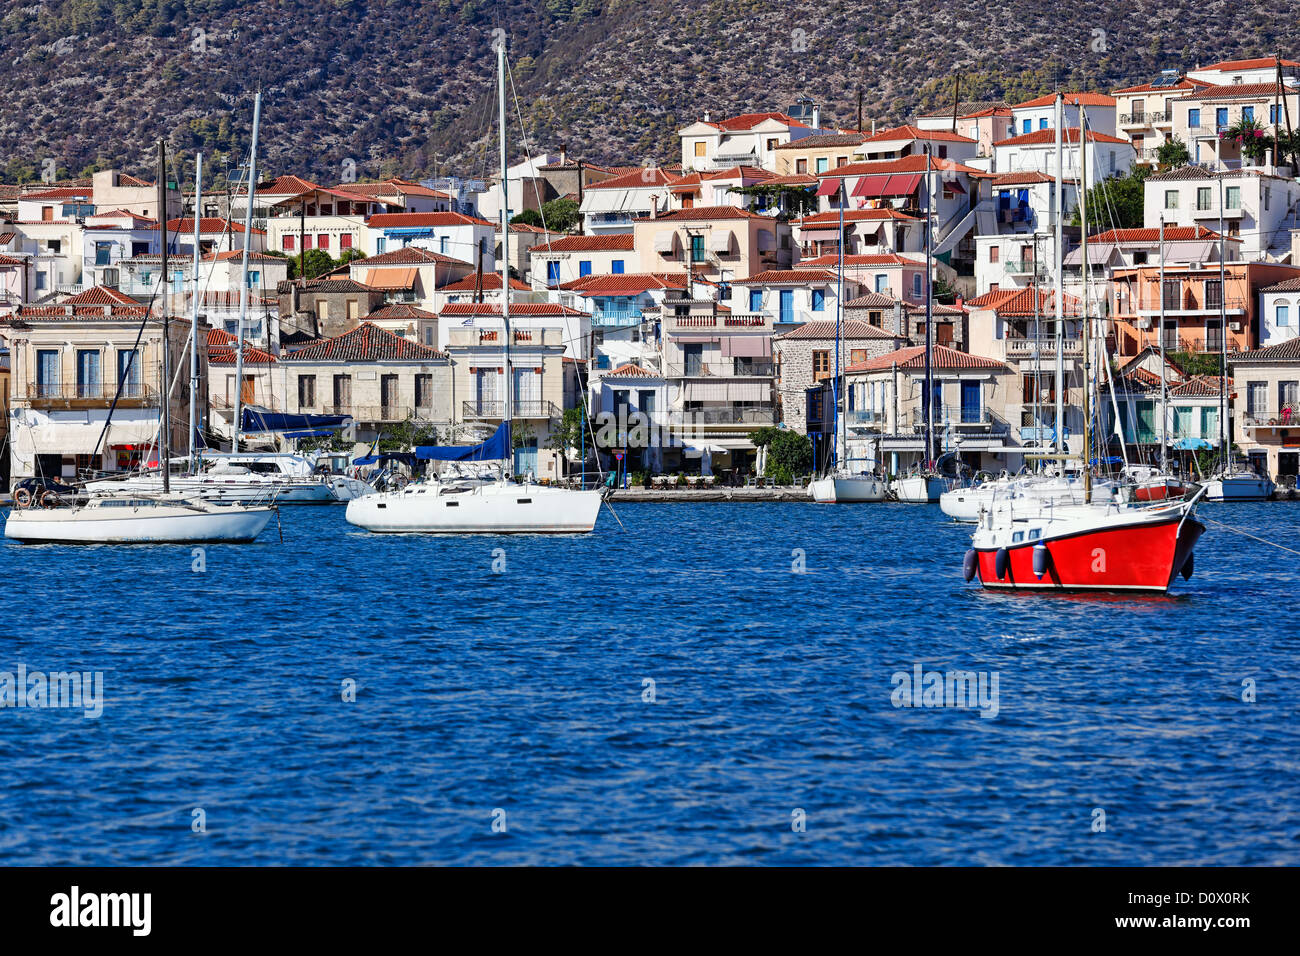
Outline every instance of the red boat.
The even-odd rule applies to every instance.
[[[969,582],[977,573],[984,588],[1015,590],[1112,591],[1166,593],[1178,574],[1190,579],[1193,569],[1193,548],[1206,528],[1192,516],[1198,496],[1190,501],[1155,507],[1134,507],[1112,502],[1044,508],[1036,514],[988,516],[972,537],[973,548],[966,554],[965,573]]]
[[[1132,495],[1134,501],[1147,503],[1185,497],[1190,488],[1181,478],[1163,473],[1158,468],[1143,466],[1130,466],[1127,470],[1127,475],[1134,483]]]

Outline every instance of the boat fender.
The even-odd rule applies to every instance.
[[[1047,571],[1050,560],[1050,553],[1045,544],[1039,543],[1034,546],[1033,553],[1033,570],[1036,577],[1041,580]]]
[[[997,550],[995,554],[995,572],[998,579],[1006,578],[1009,570],[1009,551],[1004,547]]]
[[[26,508],[30,506],[32,502],[32,494],[30,490],[26,488],[19,488],[14,493],[14,502],[20,508]]]
[[[1180,572],[1184,580],[1189,580],[1194,572],[1194,554],[1190,552],[1182,567]]]
[[[973,549],[969,549],[965,552],[963,564],[963,572],[965,581],[970,583],[978,572],[978,559],[977,552]]]

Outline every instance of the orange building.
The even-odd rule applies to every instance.
[[[1226,315],[1226,350],[1238,353],[1255,348],[1258,341],[1258,291],[1266,286],[1300,275],[1300,267],[1268,263],[1225,262],[1221,279],[1219,263],[1166,264],[1164,271],[1164,349],[1179,351],[1219,351],[1222,341],[1222,317]],[[1158,347],[1161,305],[1160,270],[1155,264],[1118,270],[1113,273],[1110,313],[1114,322],[1115,352],[1121,356],[1135,356],[1146,346]]]

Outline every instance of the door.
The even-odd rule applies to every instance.
[[[541,408],[541,391],[540,387],[541,377],[534,368],[514,368],[513,373],[513,398],[516,416],[523,418],[531,418],[542,417]]]
[[[749,293],[749,311],[752,313],[758,313],[762,311],[762,300],[763,294],[761,289],[751,289]]]
[[[90,398],[99,397],[101,390],[101,359],[100,352],[96,349],[82,349],[77,351],[77,374],[78,398]]]
[[[391,421],[402,417],[398,411],[398,374],[384,374],[380,379],[382,414],[383,420]]]
[[[497,381],[498,373],[496,369],[479,369],[476,376],[476,409],[478,414],[496,417],[501,417],[501,410],[497,404],[499,402]]]
[[[794,321],[793,308],[793,289],[784,289],[780,291],[779,321],[789,323]]]
[[[140,363],[136,349],[124,349],[117,352],[117,370],[120,393],[124,397],[138,397],[140,393]]]
[[[962,381],[961,386],[961,419],[963,423],[979,423],[982,418],[981,395],[981,386],[979,381]]]
[[[514,449],[514,464],[515,474],[536,476],[538,463],[538,441],[536,437],[522,439],[519,447]]]
[[[702,354],[703,350],[703,344],[685,344],[683,348],[685,371],[686,376],[697,376],[702,374],[703,370]]]
[[[244,374],[240,394],[240,399],[242,404],[249,405],[254,404],[255,384],[255,375]]]
[[[60,351],[56,349],[38,349],[37,354],[37,395],[41,397],[55,397],[59,395],[60,385]]]
[[[333,403],[336,414],[342,410],[344,414],[351,409],[351,379],[349,375],[341,374],[333,376]]]

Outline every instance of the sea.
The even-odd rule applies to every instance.
[[[1289,615],[1300,579],[1300,503],[1203,504],[1208,530],[1197,546],[1194,576],[1165,597],[988,594],[961,574],[970,532],[929,506],[778,503],[615,503],[589,536],[519,537],[380,536],[347,525],[342,507],[287,507],[254,545],[94,547],[0,545],[0,574],[8,595],[0,659],[0,863],[8,865],[1300,865],[1300,643]],[[44,676],[49,693],[17,703],[19,671]],[[79,706],[68,681],[84,674]]]

